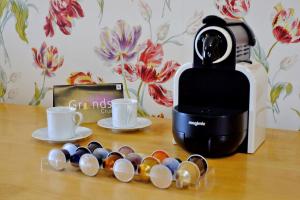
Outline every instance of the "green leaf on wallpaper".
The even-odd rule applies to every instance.
[[[4,85],[1,81],[0,84],[0,96],[1,98],[4,97],[4,96],[6,92],[6,90]]]
[[[8,4],[8,0],[1,0],[0,3],[0,18],[3,14],[4,10],[7,6]]]
[[[28,43],[27,35],[26,35],[25,31],[27,27],[27,21],[29,13],[28,8],[26,4],[16,0],[12,2],[11,10],[14,15],[16,20],[16,24],[15,27],[18,34],[21,40],[22,40],[27,43]]]
[[[285,96],[282,98],[284,99],[292,93],[293,89],[293,85],[291,83],[285,82],[278,82],[280,83],[276,83],[272,88],[270,92],[270,97],[272,105],[275,104],[278,99],[283,92],[285,92]]]
[[[286,93],[287,94],[283,97],[285,98],[292,93],[293,89],[293,85],[290,83],[286,83],[285,89]]]
[[[101,22],[103,17],[104,9],[104,2],[105,4],[104,0],[97,0],[97,1],[99,8],[100,13],[99,16],[100,20],[99,21],[99,25]]]
[[[6,73],[2,68],[0,65],[0,98],[3,98],[6,93],[7,87],[7,77]]]
[[[183,46],[183,43],[180,42],[176,40],[171,40],[167,42],[170,43],[174,44],[178,46]]]
[[[169,10],[170,11],[172,11],[171,6],[171,0],[165,0],[167,7]]]
[[[34,84],[35,86],[34,95],[33,99],[32,104],[29,105],[39,105],[40,103],[41,91],[38,86],[36,82]]]
[[[137,97],[137,91],[135,89],[131,88],[127,89],[129,90],[129,92],[133,94]]]
[[[260,44],[258,40],[257,40],[255,45],[253,49],[252,47],[252,54],[257,62],[258,62],[263,65],[263,66],[267,73],[268,73],[269,69],[269,64],[266,57],[265,53]]]
[[[32,99],[29,103],[29,105],[33,105],[37,106],[40,105],[41,102],[45,97],[48,91],[52,90],[52,88],[44,87],[40,89],[38,86],[38,85],[35,81],[34,85],[35,85],[34,91],[34,95]]]
[[[295,112],[300,119],[300,111],[294,108],[291,108],[291,110],[295,111]]]

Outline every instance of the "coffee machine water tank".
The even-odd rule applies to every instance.
[[[255,43],[255,38],[250,28],[244,23],[240,21],[234,21],[224,20],[215,16],[208,16],[203,20],[204,26],[200,28],[195,38],[194,45],[194,59],[193,63],[188,63],[179,68],[174,79],[174,101],[172,125],[174,139],[181,146],[187,150],[195,153],[199,153],[209,157],[220,157],[229,155],[238,151],[243,152],[253,153],[257,148],[265,139],[265,130],[264,132],[265,117],[263,112],[258,112],[266,105],[266,96],[267,76],[262,66],[256,63],[250,62],[250,49]]]

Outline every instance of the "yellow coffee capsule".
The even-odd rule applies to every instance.
[[[148,182],[150,179],[150,171],[152,167],[159,164],[159,160],[158,160],[155,158],[150,156],[148,157],[147,157],[143,159],[141,164],[139,165],[138,170],[139,179],[143,181]]]
[[[195,186],[199,184],[200,178],[200,171],[198,167],[195,163],[189,161],[185,161],[180,164],[176,173],[176,185],[178,188],[182,188],[187,187],[191,185],[193,185]]]

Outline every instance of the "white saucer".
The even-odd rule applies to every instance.
[[[138,117],[136,126],[132,127],[124,128],[114,127],[112,124],[112,118],[108,118],[102,119],[97,122],[97,125],[104,128],[111,129],[115,131],[120,131],[124,132],[129,131],[134,131],[136,130],[145,128],[151,125],[152,124],[151,120],[150,120],[146,118]]]
[[[54,140],[49,138],[48,135],[48,130],[46,126],[46,128],[42,128],[37,130],[32,133],[32,137],[39,140],[44,141],[46,141],[52,143],[63,143],[72,142],[83,139],[88,137],[92,134],[92,130],[88,128],[79,126],[75,131],[75,136],[71,138],[67,139],[59,140]]]

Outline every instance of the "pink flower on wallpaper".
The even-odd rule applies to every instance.
[[[104,61],[110,61],[119,62],[123,60],[127,62],[133,58],[134,58],[137,53],[136,48],[138,40],[141,35],[141,26],[135,26],[131,28],[126,22],[122,20],[118,20],[116,25],[112,31],[107,27],[103,29],[100,35],[100,41],[101,43],[100,48],[96,48],[96,52]]]
[[[43,44],[41,46],[39,52],[36,48],[32,48],[34,60],[37,67],[43,70],[43,74],[48,75],[46,76],[50,77],[54,76],[54,72],[63,65],[64,59],[62,56],[59,56],[57,48],[52,46],[48,47],[46,43],[44,41]]]
[[[92,78],[92,74],[89,72],[86,73],[82,72],[74,72],[72,73],[71,73],[67,80],[67,83],[72,85],[81,84],[96,84],[96,83]]]
[[[75,18],[84,17],[84,13],[82,8],[80,4],[75,0],[49,0],[50,4],[49,13],[47,17],[46,15],[46,23],[44,26],[44,28],[46,36],[54,37],[54,31],[53,24],[54,22],[58,26],[62,33],[66,35],[71,35],[72,21]]]
[[[134,66],[129,63],[125,63],[124,66],[125,72],[125,76],[128,81],[133,82],[137,80],[138,79],[135,66]],[[117,74],[121,75],[122,73],[122,68],[121,64],[119,65],[118,65],[113,69]]]
[[[174,75],[177,69],[179,68],[180,64],[174,61],[167,61],[161,70],[156,69],[161,66],[163,57],[163,50],[161,44],[155,44],[150,40],[148,40],[146,48],[141,53],[139,57],[138,62],[135,66],[135,68],[127,64],[131,68],[125,67],[126,74],[135,74],[144,83],[148,84],[148,91],[150,95],[156,103],[169,107],[173,105],[172,92],[164,88],[161,84],[166,82],[170,80]],[[122,75],[122,68],[118,67],[118,73]]]
[[[147,47],[141,54],[139,58],[139,61],[144,63],[149,67],[156,67],[160,65],[162,61],[164,55],[163,51],[162,46],[163,45],[159,44],[154,45],[151,40],[148,40],[147,43]]]
[[[300,23],[299,19],[295,17],[295,12],[294,8],[284,9],[281,3],[280,3],[275,6],[276,14],[272,22],[273,30],[273,34],[277,41],[281,42],[282,43],[296,43],[300,42]]]
[[[237,19],[243,18],[248,12],[250,7],[250,0],[216,0],[216,6],[218,10],[219,10],[221,14],[227,17]]]

